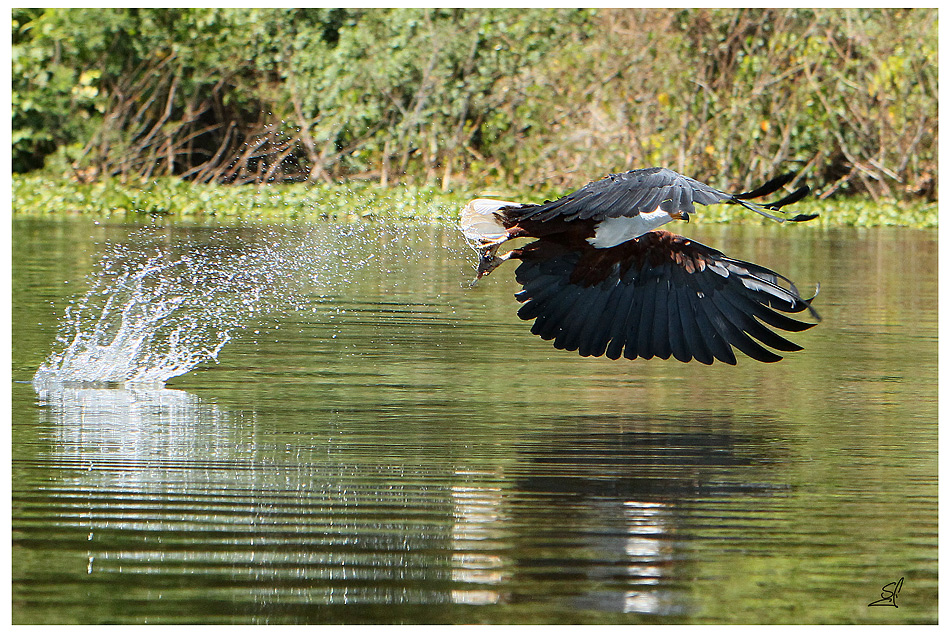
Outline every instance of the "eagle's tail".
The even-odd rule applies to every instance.
[[[462,210],[460,216],[460,223],[463,234],[468,239],[480,244],[484,244],[504,240],[507,236],[506,229],[498,212],[508,207],[518,208],[523,206],[519,203],[482,198],[472,200]]]

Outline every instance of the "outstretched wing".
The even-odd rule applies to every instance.
[[[538,205],[531,205],[509,212],[510,218],[517,221],[529,220],[547,221],[558,217],[567,221],[592,219],[597,220],[652,212],[659,208],[670,213],[693,213],[695,204],[709,205],[724,202],[740,204],[758,212],[758,207],[775,210],[804,196],[809,191],[806,187],[779,201],[766,206],[743,202],[748,199],[767,195],[776,191],[794,178],[794,174],[787,174],[771,180],[755,190],[740,194],[730,194],[665,168],[654,167],[615,174],[591,183],[564,197]]]
[[[667,231],[652,231],[636,239],[608,249],[571,245],[552,239],[541,239],[513,252],[512,257],[521,260],[515,276],[524,289],[515,295],[523,304],[517,315],[526,320],[535,319],[531,331],[560,349],[577,351],[583,356],[666,358],[710,364],[716,359],[729,364],[737,363],[732,346],[759,361],[774,362],[783,358],[763,345],[783,352],[803,349],[765,326],[792,332],[802,331],[815,325],[781,315],[809,310],[817,320],[819,316],[788,279],[761,266],[728,258],[721,252]]]

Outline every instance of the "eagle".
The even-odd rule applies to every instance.
[[[523,289],[514,296],[522,303],[517,316],[534,321],[530,331],[560,348],[588,357],[694,360],[709,365],[716,361],[736,365],[735,349],[760,362],[775,362],[783,358],[773,350],[788,352],[804,349],[765,326],[790,333],[812,328],[821,318],[811,304],[815,297],[804,299],[789,278],[762,266],[732,258],[715,249],[660,228],[673,220],[688,221],[695,204],[736,204],[779,222],[801,222],[815,218],[818,214],[801,214],[790,217],[783,208],[805,197],[810,190],[806,185],[769,204],[750,201],[774,193],[794,180],[795,174],[784,174],[751,191],[732,195],[666,168],[653,167],[609,175],[556,200],[535,204],[479,198],[468,203],[460,213],[461,231],[480,255],[473,284],[509,259],[520,261],[514,276]],[[499,254],[501,245],[516,238],[535,238],[527,245]],[[786,316],[808,310],[815,322],[805,322]]]

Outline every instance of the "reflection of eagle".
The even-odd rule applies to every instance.
[[[714,359],[735,365],[733,346],[758,361],[773,362],[783,358],[758,343],[786,352],[803,349],[762,325],[795,332],[814,326],[776,312],[798,313],[807,309],[816,320],[818,315],[787,278],[761,266],[729,258],[719,251],[658,228],[675,219],[688,220],[694,204],[734,203],[781,222],[810,220],[816,215],[798,215],[790,218],[773,215],[809,193],[806,186],[775,202],[761,205],[747,200],[771,194],[793,180],[791,174],[776,178],[752,191],[731,195],[664,168],[648,168],[608,176],[557,200],[535,205],[484,199],[473,200],[460,212],[463,234],[476,243],[479,254],[478,279],[508,259],[522,260],[514,274],[524,289],[515,296],[524,303],[517,314],[524,320],[536,319],[531,331],[559,348],[578,352],[583,356],[666,358],[711,364]],[[520,236],[538,240],[498,256],[500,244]]]

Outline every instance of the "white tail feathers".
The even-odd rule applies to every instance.
[[[463,208],[460,214],[460,221],[462,232],[467,239],[482,242],[498,240],[506,237],[506,230],[496,212],[505,207],[521,207],[520,203],[511,202],[488,199],[474,199]]]

